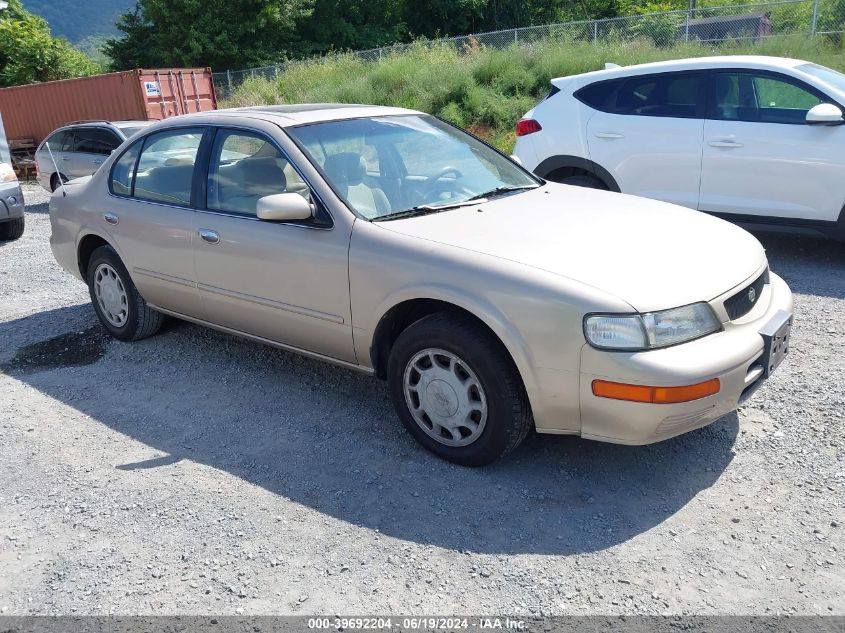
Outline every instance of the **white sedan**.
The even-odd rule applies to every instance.
[[[619,67],[552,80],[551,93],[518,123],[515,155],[537,175],[558,182],[622,192],[662,200],[706,212],[749,226],[818,234],[845,240],[845,74],[806,61],[758,56],[722,56]]]

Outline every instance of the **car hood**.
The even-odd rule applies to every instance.
[[[516,262],[573,279],[614,295],[641,312],[670,308],[713,299],[745,281],[765,264],[765,253],[760,243],[748,232],[720,219],[678,206],[633,196],[550,183],[532,191],[501,197],[478,206],[463,207],[418,217],[382,222],[380,226],[391,231]]]

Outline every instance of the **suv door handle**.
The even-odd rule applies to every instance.
[[[607,139],[620,139],[624,138],[624,135],[620,133],[610,132],[598,132],[594,135],[598,138]]]
[[[210,244],[217,244],[220,242],[220,238],[219,234],[215,231],[208,229],[201,229],[197,232],[202,240]]]
[[[709,144],[710,146],[720,148],[739,148],[744,147],[744,144],[742,143],[727,139],[724,140],[712,141]]]

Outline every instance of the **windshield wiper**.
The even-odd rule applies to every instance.
[[[490,198],[512,192],[529,189],[535,189],[541,185],[532,184],[531,185],[511,186],[500,186],[490,191],[478,194],[473,197],[468,199],[469,201],[478,200],[485,198]]]
[[[387,221],[411,217],[416,217],[434,213],[445,210],[467,206],[473,206],[485,201],[484,197],[482,196],[458,202],[449,202],[437,205],[428,204],[420,205],[404,210],[373,218],[372,221]]]

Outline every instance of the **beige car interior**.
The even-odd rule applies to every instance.
[[[390,212],[391,207],[386,195],[367,175],[366,162],[362,154],[354,152],[341,152],[327,157],[324,163],[323,168],[328,177],[338,188],[339,195],[351,204],[354,209],[366,217],[371,218]]]

